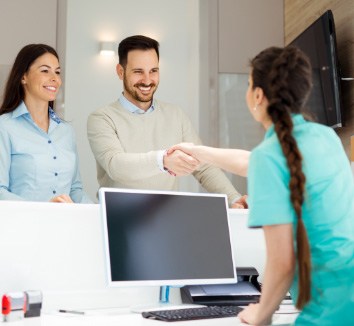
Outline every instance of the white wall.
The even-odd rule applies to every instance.
[[[86,123],[88,115],[93,111],[117,99],[122,91],[122,85],[115,73],[116,58],[99,57],[99,41],[114,41],[118,44],[125,37],[136,34],[143,34],[157,39],[160,43],[160,68],[161,72],[160,85],[156,95],[160,99],[178,104],[185,110],[198,131],[199,101],[198,97],[199,87],[199,0],[193,0],[137,0],[133,1],[115,0],[67,0],[65,59],[65,82],[64,89],[65,119],[71,122],[75,128],[81,165],[81,174],[85,188],[91,197],[95,198],[97,187],[95,162],[88,143],[86,133]],[[182,188],[191,191],[197,191],[198,187],[191,178],[182,181]]]

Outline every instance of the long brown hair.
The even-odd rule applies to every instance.
[[[293,46],[284,48],[271,47],[258,54],[251,62],[252,71],[253,87],[260,87],[264,93],[269,102],[267,111],[272,121],[284,155],[286,159],[290,174],[289,188],[290,190],[290,199],[295,211],[297,218],[296,240],[297,246],[297,256],[299,275],[299,295],[295,306],[300,309],[311,299],[311,265],[310,248],[306,230],[302,217],[302,205],[304,201],[305,183],[306,179],[302,169],[302,156],[292,132],[293,130],[292,113],[300,113],[306,101],[311,89],[311,65],[306,55],[297,48]]]
[[[51,53],[59,60],[57,52],[51,47],[47,45],[43,44],[28,44],[20,50],[16,58],[9,75],[5,88],[4,94],[3,101],[0,107],[0,115],[14,111],[23,100],[25,95],[23,86],[21,82],[22,78],[28,71],[34,61],[39,57],[47,53]],[[49,102],[48,105],[53,108],[53,102]]]

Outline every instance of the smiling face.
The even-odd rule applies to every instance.
[[[117,66],[117,73],[120,79],[123,80],[124,88],[124,96],[131,102],[141,109],[146,110],[150,107],[153,96],[159,84],[159,62],[156,50],[152,49],[150,50],[134,50],[129,52],[127,58],[127,63],[125,68],[119,64]]]
[[[47,103],[50,101],[54,101],[58,92],[62,82],[60,76],[60,68],[58,60],[53,54],[49,53],[45,53],[34,61],[28,70],[23,77],[21,82],[22,82],[24,89],[25,97],[25,101],[38,102],[38,101]]]

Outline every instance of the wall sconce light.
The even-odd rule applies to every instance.
[[[100,42],[100,55],[105,56],[114,56],[115,54],[115,49],[116,45],[115,42]]]

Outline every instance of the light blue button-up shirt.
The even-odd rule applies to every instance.
[[[14,200],[47,201],[58,195],[68,194],[74,202],[90,203],[91,201],[83,191],[78,166],[78,159],[73,128],[56,116],[53,110],[49,108],[49,128],[47,133],[38,127],[32,119],[23,101],[14,111],[0,116],[0,200]]]
[[[148,110],[145,111],[141,109],[132,103],[125,97],[123,92],[119,98],[119,101],[124,108],[130,112],[136,114],[143,114],[150,113],[154,111],[154,105],[153,100]]]

